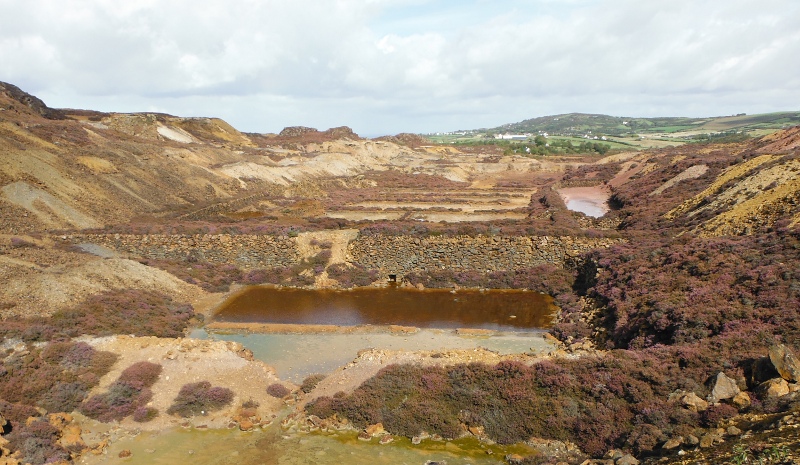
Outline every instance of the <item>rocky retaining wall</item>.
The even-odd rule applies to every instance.
[[[415,238],[406,236],[369,236],[360,238],[349,244],[348,250],[353,262],[372,269],[378,269],[387,274],[402,276],[410,272],[440,269],[490,271],[519,269],[547,263],[563,266],[571,266],[576,258],[584,252],[594,248],[607,247],[619,241],[614,239],[596,239],[569,237],[531,236],[509,237],[489,236],[477,236]]]
[[[347,259],[352,263],[400,277],[412,271],[428,271],[436,269],[491,271],[522,269],[544,263],[570,267],[577,256],[590,249],[609,246],[619,241],[615,239],[596,239],[573,237],[531,236],[508,237],[494,236],[468,236],[419,238],[408,236],[360,236],[347,245]],[[85,243],[96,244],[132,257],[219,263],[228,263],[244,269],[290,266],[299,263],[302,259],[295,238],[283,236],[255,235],[151,235],[92,234],[66,236],[62,239],[76,244]]]
[[[295,239],[283,236],[210,234],[186,235],[136,235],[116,234],[68,235],[66,239],[74,243],[90,243],[100,245],[124,254],[142,258],[176,260],[187,260],[200,262],[227,263],[246,269],[288,266],[298,263],[300,259]]]

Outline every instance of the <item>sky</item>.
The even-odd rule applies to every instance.
[[[298,125],[324,129],[345,125],[368,137],[405,132],[425,133],[497,126],[539,116],[576,112],[635,117],[660,116],[715,116],[800,109],[800,0],[163,0],[0,0],[0,81],[9,82],[43,99],[50,107],[122,112],[161,112],[181,116],[221,117],[242,131],[267,133]]]

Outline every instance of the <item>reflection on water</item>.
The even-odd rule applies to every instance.
[[[79,462],[88,465],[102,464],[167,465],[190,463],[216,465],[251,465],[274,464],[278,465],[325,464],[347,465],[398,464],[421,465],[428,461],[444,461],[449,464],[501,464],[506,453],[530,454],[531,450],[524,446],[503,447],[483,444],[473,439],[466,439],[446,442],[424,441],[419,445],[411,445],[409,440],[402,438],[385,445],[378,444],[377,439],[367,442],[358,441],[354,433],[331,434],[321,433],[304,434],[300,433],[286,433],[274,425],[263,431],[245,433],[235,430],[174,430],[161,433],[142,433],[135,437],[126,437],[113,442],[109,447],[106,455],[100,456],[87,455]],[[123,450],[129,450],[133,455],[128,458],[119,458],[118,453]]]
[[[346,291],[290,289],[254,286],[244,290],[228,300],[215,317],[216,321],[244,323],[314,324],[346,326],[369,325],[398,325],[445,329],[472,328],[509,331],[548,327],[551,323],[553,313],[552,298],[538,293],[515,290],[509,291],[486,291],[462,290],[455,293],[447,290],[416,290],[391,288],[375,288]]]
[[[505,354],[532,352],[547,352],[553,349],[552,344],[542,338],[543,331],[502,333],[489,336],[463,336],[447,330],[422,330],[413,334],[394,334],[386,332],[347,334],[290,334],[262,333],[246,334],[231,332],[208,332],[202,328],[191,332],[191,337],[201,339],[208,338],[238,342],[253,352],[255,358],[273,367],[279,378],[299,383],[311,373],[327,373],[354,360],[360,350],[371,348],[414,351],[423,350],[471,349],[479,347]]]
[[[585,199],[571,199],[566,202],[567,209],[583,213],[588,216],[597,218],[601,217],[606,213],[608,209],[604,202],[602,203],[596,201]]]

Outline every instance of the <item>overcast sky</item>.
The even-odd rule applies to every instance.
[[[303,125],[324,129],[347,124],[362,136],[491,127],[532,117],[571,112],[602,113],[620,116],[707,116],[800,109],[800,0],[245,0],[0,0],[0,78],[42,98],[50,106],[125,112],[156,111],[182,116],[218,116],[247,132],[279,132],[284,126]]]

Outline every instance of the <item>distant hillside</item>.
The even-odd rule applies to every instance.
[[[644,133],[709,133],[736,130],[748,132],[766,129],[777,130],[800,124],[800,112],[780,112],[774,113],[701,118],[667,117],[648,118],[620,117],[590,114],[574,113],[534,118],[489,129],[484,132],[502,133],[506,132],[519,133],[534,133],[545,132],[558,135],[580,136],[589,132],[617,136]]]
[[[528,150],[539,134],[547,138],[548,147],[578,146],[588,140],[606,145],[609,150],[638,150],[660,148],[698,142],[738,142],[750,138],[763,136],[800,124],[800,112],[779,112],[763,114],[700,118],[672,117],[642,118],[576,113],[539,117],[495,127],[430,134],[425,136],[430,142],[447,144],[470,145],[499,144],[510,150]],[[539,139],[540,145],[545,144],[544,139]]]

